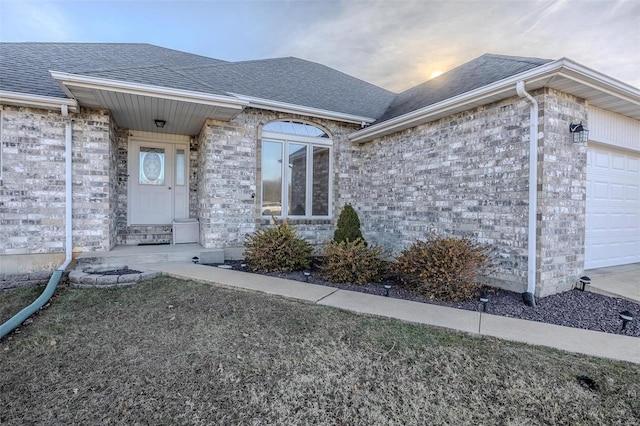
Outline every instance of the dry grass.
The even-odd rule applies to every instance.
[[[223,425],[320,424],[324,425],[525,424],[631,424],[640,422],[640,365],[603,360],[490,339],[476,338],[396,321],[356,315],[324,307],[252,293],[229,290],[192,282],[162,278],[128,288],[79,290],[61,289],[50,307],[36,316],[32,324],[0,342],[0,424],[218,424]],[[32,300],[35,294],[32,289],[0,293],[0,321]],[[597,393],[579,387],[575,377],[583,373],[594,378],[601,388]]]

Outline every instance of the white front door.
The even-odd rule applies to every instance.
[[[140,140],[131,140],[129,148],[129,180],[128,221],[130,225],[172,224],[173,219],[188,218],[187,146],[183,144],[177,144]]]

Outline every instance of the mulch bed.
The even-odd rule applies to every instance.
[[[638,316],[640,312],[640,304],[623,299],[575,289],[536,300],[536,307],[529,307],[523,303],[522,294],[491,287],[481,289],[490,297],[486,309],[487,313],[497,315],[603,332],[640,337],[640,326]],[[386,293],[385,284],[392,286],[389,292],[389,297],[462,309],[479,311],[483,309],[482,303],[477,299],[458,302],[439,302],[415,293],[401,287],[396,280],[390,279],[381,283],[370,283],[363,285],[347,283],[334,283],[323,280],[316,261],[311,270],[311,274],[308,278],[300,271],[288,273],[263,273],[266,275],[353,291],[384,296]],[[622,330],[623,323],[619,316],[622,311],[631,311],[636,318],[627,324],[626,329]],[[233,269],[249,272],[243,265],[243,261],[227,261],[224,265],[230,265]],[[220,266],[217,264],[209,266]]]

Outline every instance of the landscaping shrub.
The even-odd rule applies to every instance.
[[[426,241],[417,240],[409,249],[403,251],[397,259],[396,270],[404,284],[424,295],[433,299],[443,301],[455,301],[464,300],[476,297],[478,291],[483,284],[477,281],[478,276],[487,272],[491,267],[489,257],[489,247],[478,243],[466,238],[442,237],[432,236]]]
[[[244,245],[245,249],[244,256],[248,268],[254,271],[267,272],[290,272],[309,268],[310,263],[313,256],[313,248],[311,244],[296,236],[295,228],[286,221],[280,223],[276,221],[275,227],[264,230],[258,230],[252,234],[246,236]]]
[[[382,248],[377,246],[368,248],[365,241],[360,238],[353,241],[340,241],[342,242],[330,241],[326,246],[324,252],[324,261],[321,267],[323,277],[329,281],[339,283],[352,283],[361,285],[372,282],[378,282],[382,280],[386,271],[386,262],[377,257],[383,252]]]
[[[349,241],[353,242],[360,238],[367,247],[367,243],[362,234],[360,227],[360,222],[357,213],[349,203],[343,209],[338,219],[337,228],[334,233],[334,241],[337,242]]]

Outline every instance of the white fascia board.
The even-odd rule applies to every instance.
[[[633,103],[638,103],[640,96],[640,91],[634,87],[592,70],[566,58],[562,58],[533,69],[448,99],[437,103],[355,132],[347,136],[352,142],[365,143],[375,138],[383,136],[430,121],[430,118],[462,106],[501,94],[506,97],[516,94],[515,86],[518,81],[523,81],[528,84],[538,83],[539,87],[554,76],[559,75],[592,87]]]
[[[75,99],[60,98],[54,97],[36,95],[0,90],[0,104],[23,106],[47,109],[60,109],[61,105],[66,105],[70,111],[77,112],[78,105]]]
[[[376,120],[373,118],[354,115],[337,112],[282,102],[253,97],[234,93],[229,94],[248,103],[247,107],[283,112],[291,114],[304,115],[312,116],[318,118],[357,124],[370,124]]]
[[[244,109],[248,103],[242,100],[232,97],[220,95],[215,95],[198,92],[142,84],[80,75],[54,71],[49,71],[51,75],[63,88],[67,93],[73,93],[67,86],[79,87],[98,90],[103,90],[142,96],[146,96],[171,100],[215,106],[239,110]]]

